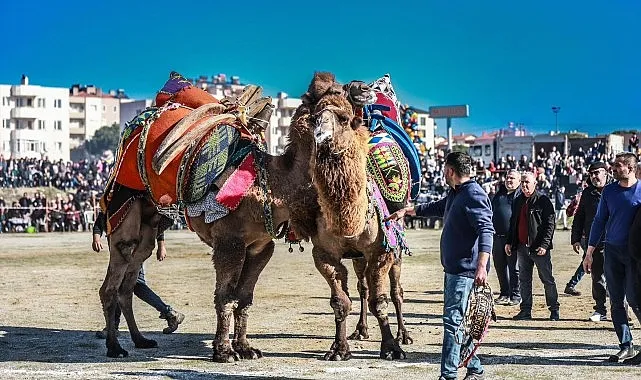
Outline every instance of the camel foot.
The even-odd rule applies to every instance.
[[[358,326],[358,324],[355,330],[347,339],[350,340],[364,340],[369,338],[368,331],[368,327]]]
[[[138,338],[134,341],[134,343],[136,348],[146,349],[159,347],[156,341],[151,339],[147,339],[142,337]]]
[[[122,357],[123,358],[128,357],[128,352],[122,348],[119,344],[114,345],[116,346],[111,347],[107,347],[107,357],[114,358],[118,358]]]
[[[413,344],[413,340],[410,336],[407,330],[399,330],[397,336],[396,341],[400,346],[400,344],[405,345],[409,345]]]
[[[351,357],[351,353],[348,346],[347,342],[341,343],[343,342],[334,342],[331,347],[329,351],[324,355],[324,360],[329,361],[340,361],[349,360]]]
[[[241,359],[248,359],[250,360],[262,358],[263,356],[262,352],[258,349],[251,347],[247,341],[243,342],[233,342],[233,349],[237,352]]]
[[[221,363],[232,363],[241,359],[240,355],[235,351],[232,348],[229,344],[214,346],[213,358],[212,359],[213,361]]]
[[[398,343],[394,339],[390,343],[382,342],[381,347],[380,358],[387,360],[406,359],[406,354],[400,347]]]

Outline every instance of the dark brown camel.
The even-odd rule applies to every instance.
[[[308,173],[311,151],[314,145],[312,133],[308,127],[308,107],[301,107],[294,115],[289,135],[290,143],[283,155],[275,157],[259,152],[264,157],[269,195],[256,183],[247,193],[236,210],[215,222],[206,224],[203,216],[191,219],[191,225],[201,240],[212,248],[212,258],[216,273],[216,281],[214,302],[217,316],[216,334],[213,343],[213,361],[229,362],[241,359],[254,359],[262,356],[261,350],[252,347],[247,339],[247,321],[256,283],[260,274],[273,254],[274,244],[272,237],[266,230],[263,203],[266,199],[273,211],[273,226],[279,226],[289,220],[295,233],[302,238],[311,236],[316,231],[315,220],[318,210],[315,189],[310,186],[311,180]],[[151,255],[161,217],[147,196],[135,200],[124,221],[110,236],[110,263],[100,294],[108,331],[106,344],[108,357],[128,356],[127,352],[120,345],[116,336],[115,323],[115,304],[119,303],[128,325],[132,339],[137,348],[157,347],[157,342],[143,337],[136,325],[131,305],[133,290],[137,275],[143,262]],[[233,317],[234,323],[233,341],[229,339],[230,324]]]

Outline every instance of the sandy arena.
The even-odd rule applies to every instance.
[[[288,253],[285,243],[278,242],[276,253],[259,280],[249,322],[249,337],[253,346],[263,350],[265,358],[222,365],[210,361],[215,319],[213,304],[214,275],[208,249],[192,232],[172,231],[167,234],[168,257],[162,264],[150,258],[146,266],[148,283],[165,301],[187,316],[175,334],[165,336],[160,332],[166,324],[151,307],[134,298],[134,307],[138,323],[145,336],[158,341],[159,348],[144,350],[134,348],[122,320],[120,342],[131,356],[124,359],[108,359],[103,341],[93,336],[104,324],[98,293],[108,261],[108,254],[91,252],[89,233],[12,234],[0,235],[0,379],[230,379],[250,378],[315,379],[367,379],[396,378],[425,380],[438,378],[440,366],[442,287],[443,276],[438,254],[439,230],[409,231],[407,236],[415,255],[405,258],[402,280],[405,291],[405,320],[415,344],[404,347],[408,359],[391,362],[378,359],[380,333],[375,318],[369,316],[370,340],[350,342],[354,359],[344,362],[325,362],[321,358],[331,344],[334,331],[333,313],[329,305],[329,287],[313,266],[310,243],[303,252]],[[490,333],[479,352],[489,379],[641,379],[641,369],[603,362],[607,355],[616,351],[616,337],[610,321],[597,323],[586,321],[592,311],[589,277],[585,277],[577,288],[584,294],[580,297],[560,296],[562,321],[549,322],[540,281],[535,278],[534,320],[522,322],[509,319],[518,311],[515,307],[497,306],[499,321],[492,325]],[[560,293],[578,265],[580,257],[571,250],[568,231],[556,231],[553,256],[555,278]],[[349,261],[343,261],[351,270],[350,289],[354,304],[347,333],[356,326],[358,305],[355,277]],[[499,290],[496,278],[493,272],[490,277],[493,290]]]

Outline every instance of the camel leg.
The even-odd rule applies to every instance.
[[[396,340],[400,344],[406,345],[409,344],[413,344],[413,340],[406,329],[402,312],[403,296],[403,289],[400,282],[401,274],[402,258],[394,259],[394,262],[390,269],[389,273],[391,296],[392,301],[395,307],[396,313],[398,330]]]
[[[135,202],[117,230],[113,232],[109,239],[110,260],[105,279],[100,289],[99,293],[106,322],[107,332],[106,344],[108,357],[116,358],[128,356],[128,352],[121,347],[116,336],[115,313],[118,300],[118,293],[133,256],[133,253],[139,241],[139,235],[142,213],[142,207],[140,202]]]
[[[361,340],[369,338],[368,332],[367,317],[368,289],[365,273],[367,265],[367,261],[364,259],[353,259],[353,265],[358,281],[357,287],[358,289],[360,301],[360,312],[359,321],[354,332],[347,338],[350,340]]]
[[[116,264],[111,259],[104,282],[100,289],[99,293],[102,305],[106,323],[107,334],[106,343],[108,357],[117,358],[121,356],[128,357],[128,352],[121,347],[116,336],[116,312],[118,301],[117,295],[119,286],[124,278],[127,267],[126,262]]]
[[[330,286],[331,294],[330,304],[334,311],[336,328],[335,339],[329,351],[324,355],[324,359],[334,361],[347,360],[351,358],[351,354],[346,336],[346,320],[351,308],[351,301],[347,289],[347,277],[348,273],[346,267],[341,263],[339,258],[337,258],[317,247],[313,247],[312,253],[316,267]]]
[[[142,264],[152,253],[155,245],[156,229],[144,224],[141,227],[141,241],[134,253],[134,257],[137,261],[141,261],[141,264],[136,266],[131,270],[127,272],[119,291],[118,297],[123,316],[125,317],[132,340],[137,348],[154,348],[158,346],[156,340],[147,339],[141,334],[136,323],[132,306],[132,299],[135,287]]]
[[[258,349],[251,347],[246,335],[247,331],[247,321],[250,308],[253,302],[253,297],[255,286],[260,274],[263,270],[271,258],[274,251],[275,243],[270,240],[264,247],[256,252],[253,248],[248,248],[243,268],[240,278],[236,287],[236,295],[238,300],[238,304],[234,311],[234,340],[232,344],[233,349],[239,354],[242,359],[257,359],[263,356],[262,352]]]
[[[382,336],[380,356],[381,358],[390,360],[404,358],[406,357],[405,353],[400,347],[393,337],[389,323],[387,310],[388,304],[388,299],[385,287],[385,281],[387,277],[394,260],[393,252],[389,252],[378,255],[374,255],[368,264],[367,271],[368,283],[370,284],[369,301],[369,309],[376,317],[378,321]]]
[[[216,334],[213,343],[213,360],[217,362],[232,362],[240,360],[240,356],[232,347],[229,338],[230,326],[233,312],[237,305],[237,300],[235,296],[235,289],[241,274],[245,258],[245,247],[244,242],[240,239],[232,237],[221,237],[215,241],[212,258],[216,272],[216,282],[214,300],[217,318]]]

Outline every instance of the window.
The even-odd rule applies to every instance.
[[[427,124],[427,118],[425,117],[420,117],[420,120],[419,125],[422,126],[426,126]]]
[[[16,151],[19,152],[21,151],[21,140],[16,140]]]
[[[29,107],[33,107],[33,100],[31,98],[27,98],[29,99],[26,99],[26,106]]]
[[[15,107],[20,108],[18,107],[22,107],[23,101],[23,99],[21,98],[17,98],[15,104],[16,102]]]
[[[7,98],[5,97],[3,97],[2,100],[2,106],[9,105],[5,103]]]
[[[62,108],[62,100],[60,99],[54,99],[54,108]]]
[[[7,129],[10,129],[11,128],[11,124],[10,119],[6,119],[5,121],[4,119],[3,127]]]
[[[44,130],[45,128],[45,121],[43,120],[38,120],[38,129],[40,130]]]
[[[491,154],[491,145],[485,145],[485,156],[490,156]]]
[[[117,106],[113,106],[113,112],[117,112]]]
[[[33,122],[32,120],[28,120],[27,123],[27,128],[29,129],[33,129]]]
[[[56,148],[58,152],[61,152],[62,150],[62,142],[56,142]]]
[[[29,151],[37,151],[37,142],[31,141],[28,142]]]
[[[97,111],[97,105],[91,105],[90,107],[91,111]]]

